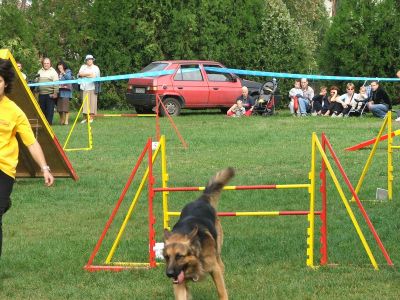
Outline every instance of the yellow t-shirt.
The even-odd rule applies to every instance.
[[[29,121],[23,111],[12,101],[8,97],[4,96],[0,101],[0,170],[12,177],[15,178],[19,152],[18,142],[16,138],[16,133],[18,133],[21,139],[26,146],[32,145],[36,140],[31,128]]]

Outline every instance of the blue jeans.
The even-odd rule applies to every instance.
[[[383,118],[385,117],[387,112],[388,112],[388,105],[386,104],[373,104],[369,106],[369,108],[373,115],[379,118]]]
[[[306,114],[310,107],[310,105],[308,100],[309,99],[300,97],[298,98],[299,104],[299,109],[301,114]]]

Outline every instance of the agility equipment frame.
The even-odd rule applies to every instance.
[[[153,143],[151,139],[148,140],[121,194],[85,267],[86,271],[98,271],[102,270],[119,271],[134,268],[153,268],[157,266],[154,249],[155,241],[155,217],[153,211],[153,202],[155,193],[162,193],[163,226],[166,230],[170,228],[169,221],[171,216],[179,216],[180,212],[172,212],[168,210],[168,196],[170,192],[197,191],[203,191],[205,187],[167,187],[168,178],[166,158],[166,147],[165,136],[161,136],[159,142]],[[311,166],[309,174],[309,183],[302,184],[235,186],[225,186],[224,190],[287,189],[307,189],[310,196],[310,209],[306,211],[268,211],[246,212],[219,212],[219,216],[229,217],[238,216],[282,216],[307,215],[309,225],[307,229],[307,254],[306,265],[315,269],[314,261],[315,215],[319,215],[322,221],[321,230],[321,245],[320,249],[321,255],[320,265],[328,264],[327,229],[327,207],[326,170],[329,172],[349,216],[374,269],[378,270],[378,265],[345,195],[334,172],[325,152],[326,146],[332,156],[352,194],[356,199],[358,207],[384,256],[389,266],[393,266],[392,262],[347,176],[326,136],[322,134],[322,145],[314,132],[312,136],[311,159]],[[114,262],[112,259],[144,187],[147,179],[148,183],[148,214],[149,236],[149,262]],[[103,265],[93,265],[94,260],[122,202],[146,153],[148,154],[148,165],[122,224]],[[322,211],[315,211],[316,158],[317,151],[320,155],[322,163],[320,176],[321,180],[321,185],[320,189],[322,202]],[[153,163],[160,152],[161,154],[161,188],[154,188]],[[153,153],[152,144],[156,145]]]
[[[373,146],[368,157],[361,174],[355,190],[358,195],[366,175],[372,162],[372,160],[376,152],[378,144],[382,141],[387,140],[387,178],[388,196],[388,200],[393,200],[393,183],[394,177],[393,173],[394,169],[393,162],[393,149],[400,149],[400,146],[393,145],[394,137],[400,135],[400,130],[392,131],[392,113],[393,112],[389,111],[383,121],[378,134],[375,138],[358,144],[350,147],[346,148],[346,150],[351,151],[357,150],[371,145],[373,144]],[[385,128],[387,128],[387,134],[383,135]]]
[[[63,148],[66,151],[88,151],[93,149],[93,140],[91,127],[90,122],[90,116],[89,118],[90,112],[90,108],[88,95],[86,95],[84,99],[72,126],[68,134],[65,142]],[[88,112],[86,115],[86,120],[88,136],[88,146],[83,148],[67,148],[68,143],[78,121],[80,115],[82,111],[85,104],[87,105]]]

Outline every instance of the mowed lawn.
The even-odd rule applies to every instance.
[[[40,179],[17,179],[12,197],[13,207],[3,218],[4,236],[3,256],[0,261],[0,299],[173,299],[172,285],[165,275],[163,266],[150,270],[135,270],[116,273],[110,272],[89,273],[83,269],[148,137],[155,137],[155,118],[98,118],[92,125],[93,151],[67,152],[68,156],[80,179],[76,182],[65,178],[57,179],[54,187],[46,188]],[[359,194],[364,206],[394,263],[394,267],[388,267],[354,202],[350,204],[380,267],[379,271],[374,270],[332,181],[328,175],[328,242],[329,266],[311,269],[306,266],[306,237],[308,224],[306,216],[258,217],[223,218],[224,237],[223,258],[226,268],[226,285],[231,299],[400,299],[400,159],[398,151],[394,150],[394,201],[374,201],[376,188],[387,188],[387,156],[385,143],[381,143]],[[379,131],[381,120],[368,116],[364,118],[335,119],[319,117],[293,118],[284,110],[274,117],[228,118],[216,111],[185,111],[183,115],[173,119],[190,148],[184,149],[167,118],[160,119],[161,130],[167,140],[167,164],[170,186],[204,186],[213,174],[229,165],[236,169],[236,175],[230,185],[285,184],[307,184],[311,161],[311,134],[326,132],[352,183],[356,185],[370,151],[345,152],[344,148],[374,137]],[[309,197],[306,190],[282,189],[283,190],[223,191],[219,211],[273,211],[309,209]],[[112,261],[145,262],[148,256],[147,193],[143,192]],[[146,168],[142,166],[95,260],[95,264],[103,264]],[[190,285],[194,299],[217,299],[212,280],[208,277],[204,282]],[[200,192],[170,193],[170,209],[176,211],[198,196]],[[78,124],[71,138],[69,147],[87,147],[86,125]],[[157,243],[162,241],[162,224],[161,195],[157,194],[155,200]],[[70,126],[54,125],[54,131],[62,144],[65,140]],[[319,230],[321,223],[316,217],[315,264],[319,264]],[[155,164],[156,187],[161,185],[160,159]],[[339,178],[348,199],[350,192]],[[317,192],[317,210],[321,208],[320,196]],[[393,129],[399,129],[400,125],[394,122]],[[171,218],[171,226],[176,219]],[[320,183],[317,179],[317,191]]]

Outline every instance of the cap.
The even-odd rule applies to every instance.
[[[87,56],[86,54],[85,61],[85,62],[90,59],[92,59],[94,62],[95,58],[94,59],[93,55],[88,54]]]

